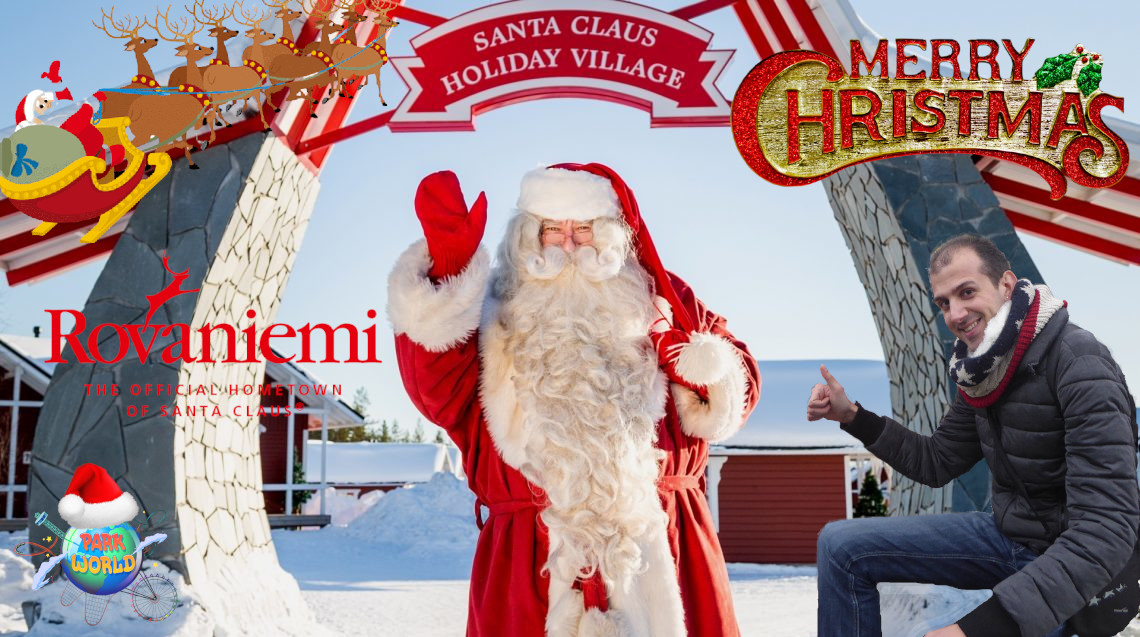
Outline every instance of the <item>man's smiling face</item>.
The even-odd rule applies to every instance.
[[[987,324],[998,312],[1011,295],[1016,284],[1016,276],[1008,270],[1002,274],[996,285],[984,271],[982,259],[972,248],[964,247],[953,252],[949,263],[937,271],[929,274],[934,301],[941,311],[945,322],[950,331],[973,351],[982,343]]]

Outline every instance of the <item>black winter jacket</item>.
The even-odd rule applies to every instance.
[[[1057,311],[1027,349],[1007,389],[996,405],[1008,466],[994,452],[994,430],[984,409],[974,409],[958,396],[932,436],[923,436],[886,417],[879,417],[861,408],[855,420],[842,427],[863,441],[867,449],[910,478],[931,486],[943,486],[985,457],[992,473],[992,503],[997,525],[1007,537],[1040,553],[1039,558],[994,587],[994,597],[972,614],[972,625],[989,625],[993,630],[981,634],[1010,634],[999,628],[1016,623],[1023,637],[1041,637],[1081,609],[1127,562],[1136,543],[1140,516],[1140,492],[1137,485],[1137,449],[1134,413],[1123,376],[1107,349],[1092,334],[1069,322],[1067,309]],[[1006,467],[1016,470],[1032,502],[1025,501]],[[1048,533],[1032,510],[1044,518]]]

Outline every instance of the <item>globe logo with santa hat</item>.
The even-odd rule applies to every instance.
[[[137,551],[140,541],[136,531],[128,522],[138,514],[138,506],[134,498],[121,490],[104,468],[94,464],[84,464],[77,468],[67,491],[58,506],[59,515],[71,526],[63,539],[65,548],[63,569],[68,579],[80,589],[90,594],[109,595],[124,589],[133,581],[140,567]]]

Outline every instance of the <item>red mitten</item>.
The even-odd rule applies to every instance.
[[[699,387],[681,377],[676,368],[676,363],[680,352],[690,341],[689,334],[681,330],[673,328],[660,332],[651,333],[650,336],[658,355],[659,364],[671,382],[679,384],[695,391],[699,391]]]
[[[481,193],[468,211],[457,176],[451,170],[430,174],[421,181],[415,197],[415,209],[422,226],[433,265],[429,272],[430,277],[439,278],[457,275],[465,268],[477,250],[485,228],[487,203],[485,193]]]

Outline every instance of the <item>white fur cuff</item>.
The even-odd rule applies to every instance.
[[[734,364],[740,362],[734,346],[722,337],[710,333],[694,332],[689,334],[689,343],[681,345],[675,364],[676,371],[682,379],[694,385],[705,386],[715,383],[726,376]]]
[[[396,334],[406,333],[410,339],[432,352],[443,352],[465,341],[478,328],[490,267],[490,259],[487,251],[480,247],[464,270],[458,275],[444,278],[435,286],[427,276],[432,263],[425,239],[412,244],[399,258],[388,278],[388,317]]]
[[[713,442],[719,442],[733,435],[743,423],[744,408],[748,382],[744,366],[731,344],[719,337],[711,336],[730,348],[731,362],[726,364],[727,370],[719,379],[705,384],[707,388],[708,400],[704,400],[694,391],[675,383],[671,386],[680,419],[682,431],[686,434]],[[694,384],[700,384],[683,374],[683,378]],[[676,367],[681,374],[681,367],[679,359]]]

